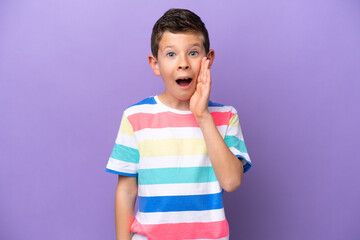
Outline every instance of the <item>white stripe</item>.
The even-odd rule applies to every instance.
[[[251,162],[250,158],[248,154],[249,153],[245,153],[241,152],[235,148],[231,147],[229,148],[231,152],[235,155],[240,155],[244,157],[248,162]]]
[[[202,130],[198,127],[172,127],[170,128],[160,128],[156,129],[146,128],[135,132],[135,134],[136,138],[139,143],[146,140],[162,139],[177,138],[203,138]],[[225,136],[226,128],[227,130],[227,125],[223,125],[217,127],[218,130],[222,136]]]
[[[141,234],[135,233],[134,234],[132,240],[147,240],[149,239],[145,236]]]
[[[226,135],[229,136],[235,136],[241,140],[244,141],[243,135],[240,128],[235,126],[229,126],[226,132]]]
[[[221,221],[225,219],[224,208],[220,209],[213,210],[195,211],[191,211],[169,212],[155,212],[151,213],[137,212],[136,219],[142,224],[156,224],[177,223],[181,223],[202,222],[206,222]]]
[[[222,106],[220,107],[208,107],[208,109],[210,113],[215,112],[230,112],[228,111],[234,112],[230,110],[232,110],[232,107],[230,106]]]
[[[122,145],[136,149],[138,149],[138,146],[136,142],[135,138],[125,134],[119,132],[118,134],[115,142],[118,144]]]
[[[132,106],[128,108],[124,111],[126,116],[129,116],[133,114],[140,113],[146,113],[155,114],[157,113],[173,111],[179,114],[188,114],[192,112],[188,111],[182,111],[174,109],[168,108],[161,103],[159,104],[151,104],[150,103],[151,107],[149,107],[149,104],[145,104]],[[231,111],[233,113],[237,113],[235,112],[233,107],[229,106],[223,106],[219,107],[208,107],[209,112],[227,112]]]
[[[170,156],[166,156],[146,157],[140,158],[139,163],[139,168],[142,169],[163,168],[167,168],[174,167],[178,168],[185,167],[191,167],[208,166],[212,166],[209,158],[208,155],[182,155],[180,156],[174,155]]]
[[[222,190],[218,182],[193,183],[170,184],[165,184],[143,185],[138,185],[138,196],[171,196],[190,195],[213,194],[221,192]]]
[[[129,108],[124,111],[125,115],[128,116],[133,115],[131,114],[143,113],[147,113],[154,114],[162,112],[165,112],[163,108],[162,108],[157,104],[151,104],[151,106],[150,108],[148,104],[143,104],[145,105],[136,105]]]
[[[128,173],[133,174],[137,174],[137,172],[138,164],[127,162],[115,159],[114,159],[110,157],[106,167],[107,168],[114,171]]]

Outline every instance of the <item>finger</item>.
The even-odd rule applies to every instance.
[[[205,56],[203,59],[203,76],[202,74],[203,78],[203,81],[206,85],[207,80],[206,77],[207,63],[207,59]]]
[[[201,82],[202,80],[201,81],[203,69],[203,59],[201,59],[200,66],[199,74],[198,75],[197,79],[197,83]]]
[[[202,83],[204,81],[205,73],[205,69],[206,71],[205,65],[206,57],[204,57],[203,59],[202,57],[201,63],[201,67],[199,76],[200,74],[201,78]]]
[[[210,59],[207,59],[206,62],[206,69],[210,69]]]
[[[209,70],[210,59],[209,61],[208,58],[205,62],[205,66],[204,67],[205,71],[204,72],[204,77],[206,84],[209,80],[210,81],[208,74]]]
[[[207,69],[206,74],[206,78],[208,79],[207,82],[209,89],[211,86],[211,74],[210,69]]]

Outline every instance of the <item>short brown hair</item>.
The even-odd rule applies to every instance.
[[[172,8],[165,12],[163,16],[158,19],[153,28],[151,38],[151,50],[154,57],[157,58],[158,51],[159,47],[159,43],[161,39],[164,32],[168,31],[172,33],[187,32],[198,32],[202,34],[204,38],[203,45],[207,54],[209,52],[210,44],[208,32],[204,24],[199,16],[187,9],[182,9]]]

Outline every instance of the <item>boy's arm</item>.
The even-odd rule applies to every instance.
[[[202,131],[206,144],[210,160],[217,178],[221,186],[225,191],[230,192],[234,191],[240,186],[243,174],[243,166],[241,161],[230,151],[228,146],[227,146],[215,125],[212,117],[209,113],[209,115],[197,119],[199,125]]]
[[[208,110],[208,106],[211,84],[211,78],[209,66],[210,61],[203,57],[201,64],[201,68],[199,73],[197,86],[194,94],[190,100],[190,109],[194,115],[202,131],[208,151],[208,154],[217,178],[222,188],[226,191],[230,192],[235,190],[240,186],[243,174],[243,167],[242,163],[230,150],[224,141],[218,130],[210,113]]]
[[[130,227],[134,217],[134,209],[137,193],[137,177],[131,177],[119,175],[117,189],[116,187],[115,206],[115,216],[116,238],[118,240],[130,240],[131,234]]]

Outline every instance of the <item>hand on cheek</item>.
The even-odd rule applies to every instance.
[[[199,73],[196,85],[196,88],[194,93],[190,100],[190,109],[191,111],[197,119],[209,116],[208,105],[210,93],[211,85],[211,75],[209,66],[210,62],[210,60],[205,57],[201,60],[201,64]]]

